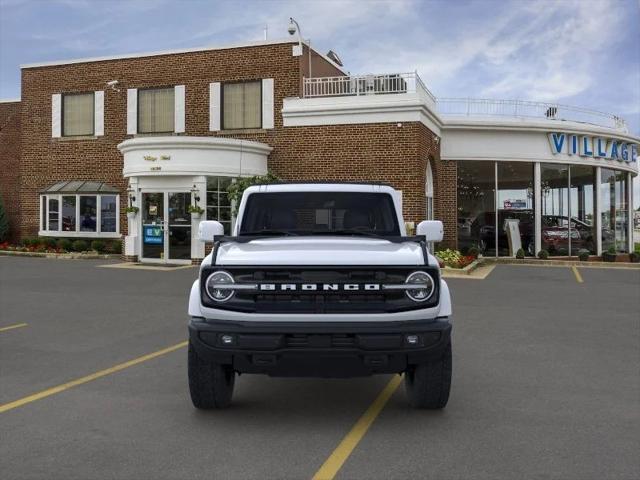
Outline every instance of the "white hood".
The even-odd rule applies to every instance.
[[[245,243],[223,243],[219,248],[216,259],[216,265],[424,265],[422,249],[418,243],[410,242],[395,243],[382,239],[375,239],[360,237],[280,237],[256,240]],[[431,254],[428,263],[437,265]]]

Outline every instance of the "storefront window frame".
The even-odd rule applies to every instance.
[[[39,236],[68,237],[91,238],[118,238],[121,236],[120,229],[120,195],[112,193],[97,194],[83,193],[61,193],[57,194],[40,194],[40,216],[42,220],[40,226]],[[62,197],[75,197],[75,205],[76,219],[74,231],[66,231],[62,229],[61,207],[57,208],[59,209],[58,230],[49,229],[49,209],[50,199],[57,200],[59,205],[62,206]],[[80,197],[92,197],[96,198],[96,227],[95,231],[86,231],[80,230]],[[103,196],[110,197],[116,196],[116,232],[101,232],[101,208]],[[45,211],[41,211],[43,207],[46,207]]]

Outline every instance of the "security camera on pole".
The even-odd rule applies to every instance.
[[[299,42],[297,46],[294,45],[292,50],[293,52],[293,56],[303,56],[303,42],[301,34],[301,30],[297,21],[290,17],[290,22],[288,28],[288,32],[292,37],[297,31],[298,37],[298,42]],[[311,50],[310,46],[311,42],[309,38],[307,41],[308,51],[308,77],[311,78],[312,77],[311,54]]]

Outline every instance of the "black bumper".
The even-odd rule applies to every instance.
[[[302,322],[232,322],[192,318],[189,324],[190,340],[199,355],[207,360],[230,365],[239,373],[258,373],[276,376],[327,377],[353,377],[384,373],[401,373],[409,366],[439,357],[450,340],[452,324],[446,319],[393,322],[318,323]],[[231,344],[224,344],[223,337],[232,339]]]

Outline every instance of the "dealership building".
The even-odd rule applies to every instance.
[[[336,54],[322,55],[294,39],[217,47],[92,58],[22,65],[20,100],[0,102],[0,185],[14,240],[31,237],[123,239],[123,256],[134,261],[186,263],[203,258],[206,246],[196,238],[197,224],[204,219],[220,220],[230,232],[235,218],[225,188],[240,177],[273,173],[286,181],[337,181],[386,182],[401,192],[406,222],[440,219],[446,228],[443,243],[436,248],[478,249],[486,256],[511,256],[521,247],[530,256],[545,248],[554,256],[576,255],[582,248],[597,256],[613,248],[623,254],[633,247],[633,177],[638,174],[638,137],[629,133],[623,118],[589,109],[529,101],[437,98],[415,73],[351,75],[340,65]],[[189,213],[188,207],[200,207],[205,213]]]

